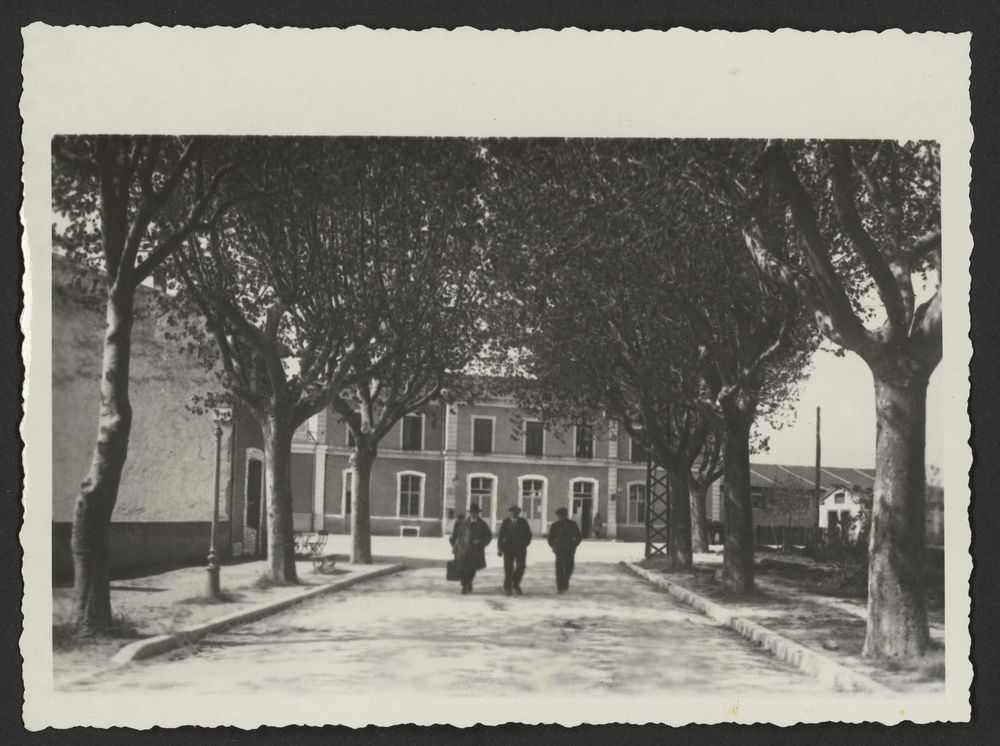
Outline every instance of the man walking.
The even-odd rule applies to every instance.
[[[548,543],[555,553],[556,577],[557,589],[559,593],[567,592],[569,585],[569,581],[574,569],[575,552],[577,547],[582,542],[582,536],[577,523],[568,518],[568,510],[564,506],[556,510],[557,521],[550,526],[548,536]]]
[[[509,597],[513,592],[522,596],[520,584],[525,571],[526,555],[527,548],[532,539],[532,533],[528,521],[520,517],[521,508],[513,504],[509,509],[509,516],[504,519],[498,534],[498,555],[504,558],[504,591]]]
[[[471,593],[473,581],[477,570],[486,568],[485,553],[485,548],[492,540],[492,532],[487,524],[480,517],[480,507],[474,503],[469,506],[469,515],[463,522],[456,522],[451,539],[455,554],[455,560],[459,571],[462,595]]]

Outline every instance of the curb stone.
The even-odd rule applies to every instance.
[[[180,630],[172,633],[159,635],[132,643],[120,649],[111,659],[113,665],[117,667],[139,660],[155,656],[190,643],[220,629],[234,625],[259,619],[286,609],[307,600],[330,592],[347,588],[360,582],[398,572],[405,568],[400,564],[393,564],[366,572],[360,572],[349,578],[316,587],[294,596],[263,604]]]
[[[720,625],[729,627],[745,638],[756,643],[784,662],[819,680],[837,691],[874,693],[893,696],[897,693],[866,676],[844,666],[827,656],[810,649],[751,620],[738,616],[734,612],[659,575],[630,562],[622,562],[621,566],[643,579],[666,591],[679,600],[702,612]]]

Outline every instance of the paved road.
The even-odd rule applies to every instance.
[[[734,634],[610,563],[580,563],[568,595],[556,595],[550,557],[529,566],[522,597],[505,597],[500,588],[502,571],[494,554],[489,568],[478,575],[474,595],[460,596],[457,583],[446,583],[442,566],[412,569],[320,598],[258,622],[236,627],[165,656],[108,673],[73,688],[90,691],[182,691],[186,693],[251,693],[282,687],[284,691],[373,694],[391,689],[452,694],[499,695],[525,692],[646,694],[665,690],[696,693],[831,695],[822,684],[782,664]]]

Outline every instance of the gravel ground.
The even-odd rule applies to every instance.
[[[97,675],[72,687],[72,691],[245,694],[272,690],[379,696],[391,691],[469,695],[609,693],[617,694],[722,693],[736,697],[765,694],[832,697],[836,694],[698,613],[608,562],[579,561],[569,594],[556,594],[551,555],[532,546],[523,597],[505,597],[501,590],[502,572],[495,554],[489,560],[492,566],[478,575],[474,595],[461,596],[457,584],[445,582],[442,561],[426,560],[413,569],[310,601],[287,612],[217,634],[160,658]]]
[[[863,602],[828,597],[802,591],[792,583],[778,576],[762,573],[757,576],[757,591],[747,596],[732,596],[707,572],[690,573],[669,573],[669,579],[732,610],[741,617],[754,621],[851,669],[868,676],[882,685],[899,692],[934,694],[943,692],[945,684],[943,621],[940,612],[933,614],[931,632],[932,648],[921,661],[909,664],[871,660],[861,655],[865,636],[867,612]]]
[[[112,612],[120,627],[117,637],[100,639],[73,639],[70,623],[72,608],[72,588],[62,587],[53,589],[53,630],[54,640],[53,675],[55,687],[60,688],[67,682],[109,666],[111,657],[121,648],[141,638],[172,632],[267,603],[293,597],[321,585],[348,578],[373,567],[341,563],[325,572],[316,571],[311,562],[297,562],[300,584],[291,586],[273,586],[261,581],[266,563],[259,561],[231,565],[222,568],[222,584],[225,602],[206,601],[206,570],[202,567],[189,567],[148,576],[111,581]]]

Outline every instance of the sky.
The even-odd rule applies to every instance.
[[[812,465],[815,461],[816,406],[821,406],[822,465],[862,468],[873,468],[875,459],[875,421],[873,380],[867,366],[857,355],[848,352],[843,358],[821,350],[814,355],[811,376],[799,384],[799,401],[792,416],[796,418],[779,431],[765,426],[760,431],[770,438],[770,452],[755,454],[751,457],[755,462],[793,465]],[[942,428],[943,386],[939,368],[931,378],[927,403],[927,442],[926,459],[928,466],[942,464]]]

